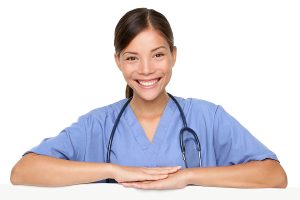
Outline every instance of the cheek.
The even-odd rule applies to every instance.
[[[171,60],[166,60],[168,59],[164,60],[163,62],[158,63],[157,67],[165,74],[171,73],[172,71],[172,64]]]
[[[126,81],[128,82],[128,80],[132,79],[134,76],[136,72],[136,66],[132,65],[123,65],[121,70]]]
[[[167,79],[166,77],[167,81],[166,79],[167,83],[170,81],[172,74],[172,69],[171,69],[166,73],[166,74]]]

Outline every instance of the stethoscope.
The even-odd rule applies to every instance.
[[[188,166],[186,156],[186,147],[184,141],[184,133],[190,133],[194,137],[197,151],[198,152],[199,164],[200,168],[202,166],[201,151],[201,145],[198,137],[195,131],[191,128],[187,126],[186,118],[182,109],[175,97],[168,93],[169,97],[173,100],[177,107],[180,113],[182,119],[183,125],[181,129],[179,134],[180,146],[182,154],[182,158],[185,164],[185,167],[188,168]],[[130,97],[121,109],[121,110],[118,115],[113,127],[108,144],[107,151],[106,163],[110,163],[110,157],[112,144],[114,136],[117,126],[124,111],[132,99],[132,97]],[[111,179],[108,179],[108,182],[110,182]]]

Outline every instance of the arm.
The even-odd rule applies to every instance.
[[[105,163],[101,163],[81,162],[59,159],[46,156],[29,153],[22,158],[13,168],[11,174],[11,180],[12,184],[21,185],[53,186],[62,186],[93,182],[110,178],[112,178],[119,182],[126,181],[134,181],[157,180],[166,178],[171,173],[175,172],[180,168],[174,167],[154,168],[132,167],[128,167]]]
[[[169,176],[167,179],[155,181],[127,183],[122,184],[127,187],[132,187],[144,189],[176,189],[185,187],[187,185],[198,185],[202,186],[223,187],[246,188],[283,188],[287,187],[287,177],[283,169],[280,164],[276,161],[272,160],[266,160],[262,161],[254,161],[246,163],[229,166],[221,167],[195,168],[184,169],[177,172]]]
[[[287,177],[284,171],[279,162],[272,160],[266,160],[262,161],[254,161],[246,163],[229,166],[222,167],[202,168],[187,169],[186,171],[188,178],[187,182],[188,184],[208,186],[224,187],[245,188],[283,188],[287,187]]]

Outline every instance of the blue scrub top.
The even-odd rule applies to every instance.
[[[278,160],[275,154],[271,151],[246,130],[240,123],[226,112],[222,107],[206,101],[197,99],[184,99],[179,97],[175,97],[182,108],[187,120],[188,126],[195,130],[201,143],[202,167],[225,166],[242,163],[255,160],[263,160],[268,158]],[[129,166],[143,166],[147,167],[168,166],[180,166],[185,167],[182,157],[179,140],[179,132],[183,125],[179,110],[170,97],[159,123],[155,134],[152,143],[149,142],[130,105],[127,106],[121,118],[116,130],[112,146],[111,159],[111,163]],[[48,156],[70,160],[90,162],[105,162],[108,142],[115,121],[122,107],[128,99],[123,100],[107,106],[96,109],[80,117],[77,122],[65,129],[55,137],[44,139],[41,144],[28,151]]]

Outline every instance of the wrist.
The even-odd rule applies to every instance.
[[[119,166],[115,164],[109,163],[106,164],[107,178],[110,179],[116,179],[116,176]]]
[[[183,168],[184,180],[186,185],[193,185],[193,178],[194,174],[192,169],[188,168],[184,169]]]

